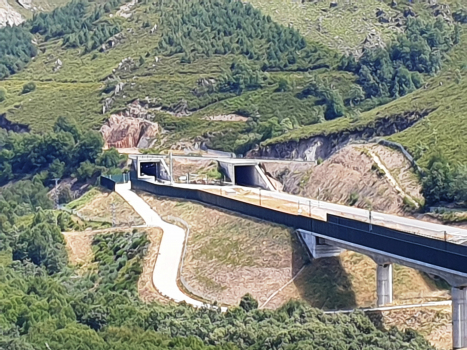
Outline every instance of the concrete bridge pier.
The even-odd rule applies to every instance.
[[[453,348],[456,349],[467,348],[467,287],[452,287],[452,324],[453,344]]]
[[[377,280],[377,306],[380,307],[389,304],[393,303],[393,271],[391,263],[387,263],[383,264],[377,263],[377,274],[376,272]]]

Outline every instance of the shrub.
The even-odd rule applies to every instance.
[[[34,91],[36,88],[36,86],[34,82],[29,82],[23,85],[22,94],[25,94]]]
[[[359,198],[359,194],[355,192],[351,192],[348,200],[348,204],[351,206],[352,206],[356,204]]]

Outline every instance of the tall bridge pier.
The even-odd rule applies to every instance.
[[[376,274],[377,284],[377,305],[378,307],[393,303],[393,265],[390,263],[381,264],[377,262]]]
[[[297,232],[302,241],[306,246],[310,254],[316,259],[326,257],[337,256],[344,250],[351,250],[371,257],[376,262],[376,274],[377,306],[380,307],[393,303],[393,264],[395,263],[413,268],[444,279],[451,285],[452,307],[452,321],[453,349],[458,349],[467,348],[467,276],[461,275],[453,271],[447,271],[446,269],[417,261],[397,257],[382,251],[377,251],[350,243],[332,239],[318,234],[300,229]]]

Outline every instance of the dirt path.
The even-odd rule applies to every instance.
[[[402,197],[406,197],[410,199],[417,208],[419,207],[418,203],[407,193],[401,188],[395,178],[394,178],[390,172],[382,162],[378,155],[373,152],[373,151],[368,149],[368,152],[371,157],[376,164],[377,164],[380,169],[384,171],[385,175],[389,182],[392,186]]]
[[[184,230],[178,226],[170,224],[162,220],[160,216],[141,198],[130,189],[131,183],[127,184],[120,184],[116,185],[116,192],[132,206],[135,210],[143,219],[148,226],[156,227],[160,227],[163,231],[162,239],[160,245],[157,259],[156,259],[152,277],[155,288],[164,296],[177,302],[183,301],[196,307],[202,307],[204,304],[200,301],[191,298],[183,293],[179,288],[177,283],[178,277],[178,271],[182,253],[185,236]]]

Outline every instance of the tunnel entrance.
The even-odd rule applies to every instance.
[[[256,170],[256,165],[235,165],[234,169],[235,175],[235,184],[240,186],[261,188],[264,189],[268,189],[267,185],[260,175],[257,169]]]
[[[163,159],[156,159],[152,159],[142,160],[144,161],[139,160],[138,165],[138,177],[149,177],[155,180],[159,180],[170,181],[169,171]]]
[[[141,176],[152,176],[157,177],[158,170],[157,163],[155,162],[144,162],[140,163],[140,172]]]

